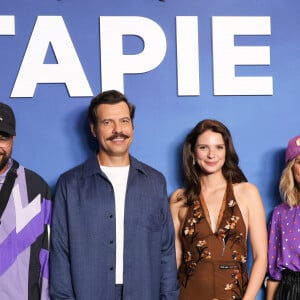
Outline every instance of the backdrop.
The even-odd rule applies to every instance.
[[[96,146],[89,133],[86,112],[91,97],[104,90],[113,88],[124,92],[136,106],[135,137],[131,152],[134,156],[160,170],[166,176],[169,193],[181,186],[181,150],[185,135],[199,121],[205,118],[221,120],[231,131],[240,160],[240,165],[250,181],[258,186],[264,202],[267,219],[275,205],[279,203],[278,182],[284,163],[284,151],[289,138],[299,133],[299,110],[300,22],[298,15],[300,5],[298,0],[230,0],[190,1],[154,0],[83,0],[0,0],[0,99],[14,109],[17,120],[17,133],[13,154],[21,163],[42,175],[53,190],[59,174],[82,162],[94,151]],[[256,299],[263,299],[264,289]]]

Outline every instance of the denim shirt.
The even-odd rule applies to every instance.
[[[115,292],[116,230],[124,230],[116,227],[115,217],[114,190],[106,175],[100,170],[96,154],[83,164],[63,174],[59,179],[56,191],[52,224],[52,246],[50,256],[51,299],[102,300],[115,300]],[[174,228],[169,209],[164,175],[130,156],[130,166],[125,203],[124,238],[123,300],[143,300],[178,299],[178,290],[174,240]]]

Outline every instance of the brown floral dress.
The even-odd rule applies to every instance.
[[[180,295],[179,300],[223,300],[242,299],[248,282],[246,263],[247,246],[246,237],[246,227],[240,210],[234,196],[232,184],[228,184],[226,190],[218,219],[216,233],[212,232],[207,208],[202,195],[189,207],[187,215],[182,231],[183,256],[182,263],[178,271],[178,275],[180,286]]]

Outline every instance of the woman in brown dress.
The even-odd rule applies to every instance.
[[[170,202],[176,235],[176,243],[178,274],[180,289],[180,295],[179,300],[226,300],[233,299],[254,300],[262,284],[265,275],[267,264],[267,233],[264,209],[259,192],[253,184],[249,183],[238,165],[239,160],[234,148],[229,130],[220,122],[213,120],[203,120],[195,126],[185,140],[183,151],[183,163],[185,183],[184,188],[176,190],[172,195]],[[247,256],[247,233],[251,231],[250,238],[253,259],[253,263],[249,279],[246,266]]]

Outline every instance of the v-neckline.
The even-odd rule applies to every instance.
[[[220,207],[218,217],[216,224],[215,231],[213,230],[210,216],[209,211],[207,206],[203,195],[201,191],[200,196],[200,201],[203,208],[203,213],[204,211],[205,218],[208,224],[209,230],[210,230],[212,234],[216,234],[218,231],[223,218],[224,213],[226,205],[227,193],[228,188],[228,184],[227,183],[223,197],[221,206]]]

